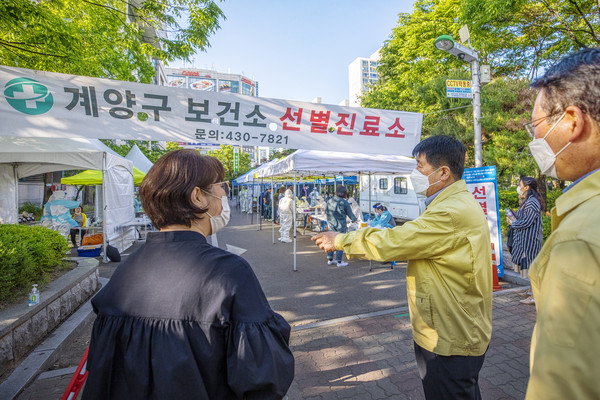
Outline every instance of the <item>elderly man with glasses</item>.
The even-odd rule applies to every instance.
[[[532,83],[531,87],[539,89],[532,115],[532,121],[525,126],[534,139],[528,146],[542,173],[559,179],[573,182],[556,201],[556,206],[552,211],[552,233],[531,266],[529,275],[536,303],[537,317],[531,344],[530,366],[531,374],[525,399],[600,399],[600,327],[600,48],[587,48],[565,58]]]

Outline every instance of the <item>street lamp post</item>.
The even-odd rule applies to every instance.
[[[471,63],[472,83],[473,106],[474,126],[474,139],[475,167],[482,167],[482,147],[481,122],[480,124],[481,114],[480,83],[480,69],[479,65],[478,52],[475,50],[455,42],[450,35],[441,35],[435,40],[434,45],[437,49],[447,52],[456,56],[461,60]]]

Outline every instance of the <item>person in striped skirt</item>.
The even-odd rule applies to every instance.
[[[516,272],[520,272],[521,277],[527,278],[529,266],[541,249],[543,238],[541,197],[538,188],[536,179],[529,177],[521,177],[517,191],[519,196],[520,206],[514,217],[509,217],[508,222],[511,226],[514,232],[514,240],[512,250],[512,261]],[[524,300],[521,301],[522,304],[535,304],[535,301],[529,288],[523,294]]]

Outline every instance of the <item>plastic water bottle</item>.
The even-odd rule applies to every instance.
[[[40,293],[38,289],[37,288],[38,285],[36,284],[32,284],[33,287],[30,293],[29,294],[29,306],[34,306],[38,304],[39,304],[39,295]]]

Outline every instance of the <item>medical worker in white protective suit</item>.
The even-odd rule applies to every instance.
[[[359,205],[353,197],[350,197],[348,200],[349,203],[352,211],[355,216],[357,217],[357,221],[359,224],[363,222],[363,215]]]
[[[77,222],[74,221],[69,210],[77,207],[81,204],[77,201],[66,200],[66,193],[62,191],[55,191],[50,197],[48,201],[43,208],[43,215],[41,219],[41,225],[59,232],[66,238],[69,235],[70,229],[78,226]]]
[[[245,194],[246,204],[246,212],[251,214],[252,213],[253,201],[253,189],[254,188],[250,187],[246,190]]]
[[[246,193],[247,189],[246,188],[242,188],[239,193],[240,203],[241,212],[246,212],[247,208],[247,204]]]
[[[314,207],[318,204],[318,200],[319,194],[315,186],[313,189],[309,195],[310,202],[310,206],[313,207]]]
[[[281,197],[279,201],[278,207],[280,219],[280,234],[281,236],[278,240],[282,242],[289,243],[293,241],[290,237],[290,230],[293,224],[294,198],[292,191],[288,188],[285,192],[284,196]]]

